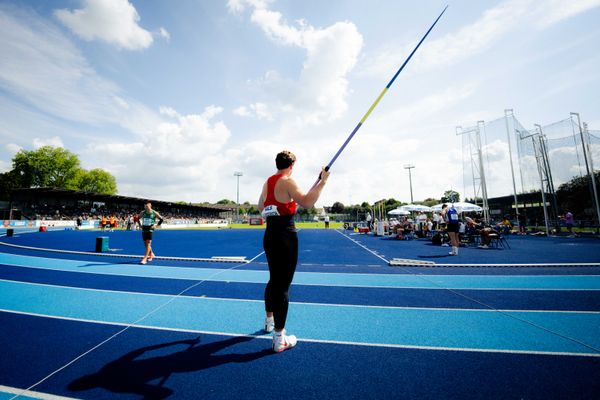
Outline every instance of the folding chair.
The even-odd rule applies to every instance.
[[[507,249],[510,249],[510,246],[507,241],[503,234],[499,233],[501,234],[495,235],[490,235],[491,242],[490,245],[491,247]]]

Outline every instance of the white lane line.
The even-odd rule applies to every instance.
[[[306,305],[330,307],[341,307],[375,309],[417,310],[424,311],[450,311],[481,312],[516,312],[539,313],[586,314],[600,314],[600,311],[580,310],[560,310],[518,309],[501,309],[477,308],[457,308],[435,307],[400,306],[378,305],[367,305],[344,303],[340,304],[336,303],[302,302],[290,302],[289,304],[301,306]],[[26,286],[35,286],[74,290],[85,292],[111,293],[138,296],[145,296],[157,298],[171,298],[175,294],[168,294],[141,292],[135,292],[119,290],[100,289],[76,287],[51,284],[24,282],[4,279],[0,279],[0,282],[4,282],[13,283]],[[237,298],[215,297],[203,295],[201,296],[193,296],[180,294],[178,298],[223,301],[245,302],[252,303],[263,303],[264,300]],[[11,311],[1,309],[0,311]]]
[[[446,287],[442,284],[439,284],[434,281],[427,275],[421,273],[417,274],[413,273],[412,275],[417,277],[430,284],[440,288],[448,290],[449,292],[487,308],[533,327],[554,335],[561,338],[569,340],[596,352],[600,353],[600,349],[595,347],[575,338],[569,336],[545,327],[543,325],[530,321],[529,320],[518,316],[511,312],[506,312],[498,309],[491,305],[472,297],[462,293],[458,289]],[[369,251],[371,251],[361,244],[350,238],[347,238],[355,242],[360,246]],[[399,266],[396,268],[409,272],[405,266]],[[345,236],[341,231],[336,231],[342,235]]]
[[[7,243],[0,241],[0,245],[23,249],[49,252],[71,254],[97,256],[102,256],[122,258],[128,258],[139,259],[143,257],[140,255],[135,255],[99,252],[90,252],[44,248],[12,244]],[[183,257],[161,256],[156,256],[153,258],[158,260],[179,261],[209,262],[224,263],[248,263],[251,261],[245,260],[246,256],[226,256],[206,258],[191,258]]]
[[[0,385],[0,393],[4,393],[13,394],[19,396],[25,396],[38,399],[47,400],[76,400],[75,398],[53,395],[52,394],[33,391],[24,390],[24,389]]]
[[[131,327],[138,324],[142,321],[171,303],[186,292],[206,281],[208,279],[204,279],[195,283],[182,291],[161,305],[158,306],[137,320],[130,324],[126,325],[123,329],[76,357],[72,360],[24,390],[29,391],[39,385],[48,379],[71,365],[103,345],[126,331]],[[242,264],[237,264],[227,269],[219,271],[208,277],[211,278],[225,272],[234,269]],[[251,260],[253,260],[259,257],[263,253],[260,253]],[[20,396],[19,393],[10,400]]]
[[[600,353],[553,352],[518,350],[494,349],[487,349],[433,346],[420,346],[389,344],[368,343],[347,341],[342,341],[318,339],[307,339],[299,338],[299,341],[304,342],[359,346],[367,347],[390,348],[441,351],[475,352],[488,353],[521,354],[536,355],[564,356],[585,357],[600,357]],[[271,335],[239,334],[213,331],[158,327],[138,324],[109,323],[102,321],[98,321],[65,317],[41,315],[32,313],[8,311],[0,310],[0,312],[5,312],[46,318],[79,322],[93,323],[105,325],[120,326],[174,332],[178,332],[237,337],[252,337],[262,339],[271,340]]]
[[[338,230],[335,230],[335,231],[347,239],[353,242],[362,248],[375,256],[380,259],[384,261],[386,264],[390,262],[375,252],[369,249],[368,248],[357,241],[351,238]]]

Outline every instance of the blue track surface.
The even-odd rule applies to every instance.
[[[141,267],[135,258],[51,252],[43,248],[83,252],[92,251],[96,236],[107,235],[115,254],[139,254],[142,246],[138,231],[109,233],[66,231],[24,234],[0,238],[0,242],[37,249],[0,245],[0,324],[6,334],[0,335],[0,399],[13,397],[20,389],[32,388],[23,398],[41,393],[80,398],[239,398],[249,399],[282,396],[297,398],[597,398],[600,388],[600,242],[588,239],[509,237],[510,250],[461,249],[459,257],[444,257],[446,249],[418,240],[402,242],[332,231],[301,230],[300,262],[292,288],[288,330],[300,337],[298,348],[274,356],[270,350],[270,339],[260,332],[264,309],[262,297],[267,275],[260,230],[221,230],[217,231],[161,231],[155,235],[155,252],[161,256],[189,257],[242,256],[253,262],[236,264],[158,260]],[[387,266],[391,257],[435,261],[437,266]],[[294,378],[283,384],[270,384],[274,371],[285,371]],[[468,266],[502,263],[521,267]]]

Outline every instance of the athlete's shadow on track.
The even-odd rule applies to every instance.
[[[229,363],[242,363],[252,361],[274,353],[269,349],[251,353],[232,353],[220,355],[214,354],[228,347],[253,340],[253,336],[241,336],[197,346],[200,341],[200,337],[189,340],[182,340],[149,346],[131,351],[118,359],[107,364],[95,373],[77,378],[68,385],[68,389],[72,391],[83,391],[98,388],[102,388],[115,393],[130,393],[137,394],[149,399],[162,399],[174,394],[173,390],[163,386],[171,374],[197,371],[210,368]],[[146,352],[153,351],[176,345],[187,345],[185,349],[171,354],[140,359]],[[158,384],[150,383],[160,380]]]

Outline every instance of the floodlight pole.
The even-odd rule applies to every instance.
[[[513,187],[513,191],[515,206],[515,210],[517,219],[519,215],[519,210],[515,178],[512,153],[511,138],[508,120],[509,116],[514,118],[513,109],[505,109],[505,118],[507,137],[509,152],[509,159],[512,179]]]
[[[483,127],[485,121],[478,121],[477,126],[471,129],[465,131],[460,125],[456,127],[456,136],[468,135],[471,163],[471,167],[472,171],[475,202],[477,203],[477,191],[476,174],[479,174],[479,183],[480,193],[482,200],[483,216],[485,223],[489,222],[489,209],[483,160],[480,135],[480,127]],[[473,150],[471,146],[472,142],[471,133],[474,133],[475,143],[475,149]],[[476,156],[476,163],[474,160],[474,156]],[[476,169],[474,164],[478,164]]]
[[[585,140],[579,113],[570,112],[571,116],[577,116],[578,123],[578,127],[580,132],[582,148],[584,157],[584,161],[586,166],[586,171],[591,182],[590,188],[592,193],[592,200],[599,226],[600,226],[600,208],[598,199],[596,186],[595,179],[595,175],[593,169],[593,163],[590,171],[591,159],[591,153],[590,156],[590,160],[588,163],[588,150],[587,143]]]
[[[520,136],[520,139],[523,140],[527,138],[531,138],[539,176],[540,180],[540,185],[542,198],[546,236],[549,237],[550,232],[549,228],[548,219],[548,215],[546,199],[543,182],[544,180],[539,160],[538,149],[535,138],[541,135],[541,127],[538,125],[534,125],[540,128],[540,130],[531,134],[524,136]]]
[[[236,218],[237,216],[237,221],[239,221],[240,203],[239,202],[239,180],[242,175],[243,177],[243,173],[239,171],[235,171],[233,175],[237,177],[237,202],[236,200],[237,208],[237,213]]]
[[[405,164],[403,169],[407,169],[409,173],[409,183],[410,187],[411,203],[412,204],[414,203],[413,198],[412,180],[411,173],[411,169],[415,168],[416,167],[412,164]]]

